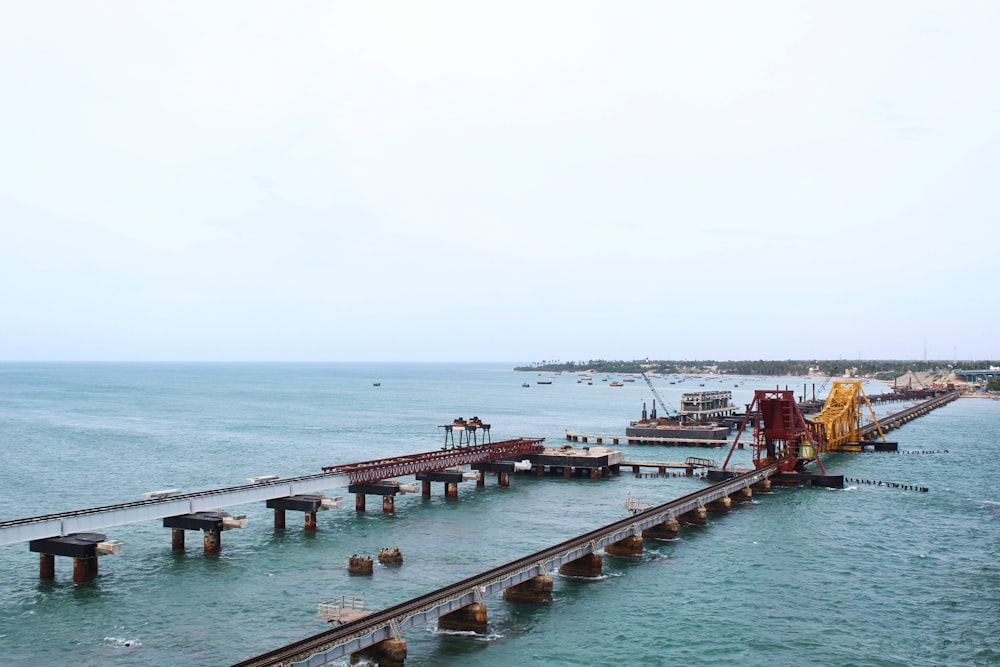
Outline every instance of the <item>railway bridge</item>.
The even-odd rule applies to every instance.
[[[637,555],[642,553],[643,537],[674,537],[681,522],[704,524],[707,511],[726,511],[734,501],[751,500],[753,488],[770,488],[769,479],[779,468],[773,464],[720,482],[654,507],[649,508],[607,525],[422,595],[288,645],[240,662],[233,667],[268,667],[291,665],[318,667],[348,656],[365,653],[384,667],[403,664],[405,645],[400,633],[436,619],[441,627],[478,631],[485,631],[486,615],[485,598],[500,592],[507,598],[520,600],[551,599],[551,579],[544,581],[555,568],[567,575],[594,577],[601,574],[601,551],[617,555]]]

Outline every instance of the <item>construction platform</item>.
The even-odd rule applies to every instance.
[[[728,427],[720,427],[712,432],[684,430],[673,430],[653,428],[645,429],[634,429],[630,427],[626,431],[627,435],[604,435],[583,433],[566,430],[566,437],[567,441],[587,443],[592,441],[598,444],[609,442],[613,444],[656,445],[687,447],[713,447],[718,448],[731,444],[727,437],[731,431]],[[707,434],[713,437],[699,437]]]

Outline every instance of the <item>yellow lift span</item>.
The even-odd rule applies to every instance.
[[[860,451],[860,430],[862,426],[863,405],[867,406],[873,423],[884,442],[885,436],[878,422],[871,404],[864,393],[861,381],[834,381],[821,413],[809,421],[822,426],[825,438],[820,448],[821,451]]]

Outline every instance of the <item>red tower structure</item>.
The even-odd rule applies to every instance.
[[[736,445],[749,423],[753,423],[753,462],[755,469],[779,463],[779,474],[775,481],[795,484],[809,481],[814,485],[840,488],[843,484],[843,476],[829,475],[818,456],[818,449],[823,440],[822,426],[807,422],[796,403],[793,390],[771,390],[757,390],[722,467],[726,471]],[[805,469],[806,464],[814,460],[819,464],[820,474],[808,473]]]

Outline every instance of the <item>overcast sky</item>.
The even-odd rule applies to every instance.
[[[999,359],[1000,2],[891,1],[739,2],[471,2],[9,2],[0,3],[0,360],[532,361],[546,359],[922,358]]]

